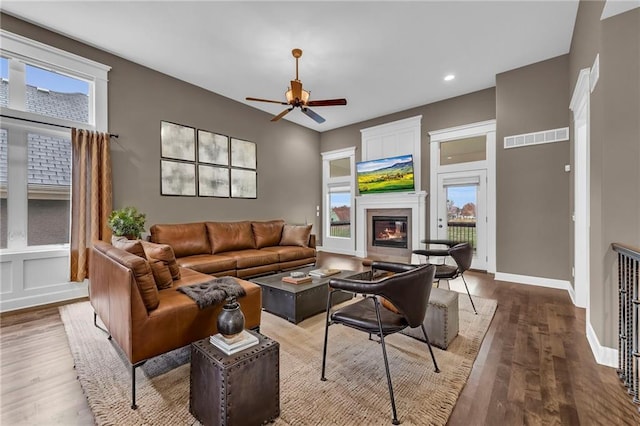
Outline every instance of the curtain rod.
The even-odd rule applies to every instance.
[[[40,124],[48,125],[62,128],[71,129],[73,128],[70,126],[63,125],[50,123],[24,118],[11,116],[3,114],[0,114],[0,118],[1,117],[12,119]],[[119,138],[119,134],[113,134],[109,133],[109,136],[115,138]]]

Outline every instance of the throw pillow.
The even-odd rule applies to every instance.
[[[132,254],[123,255],[123,264],[132,270],[143,302],[148,311],[156,309],[159,304],[159,299],[158,290],[149,264],[146,260]]]
[[[172,247],[166,244],[159,244],[141,240],[141,244],[148,259],[153,260],[163,260],[169,269],[173,280],[178,280],[181,278],[180,269],[178,264]]]
[[[281,238],[284,225],[284,220],[272,220],[274,221],[260,222],[252,222],[251,224],[257,248],[259,249],[265,247],[275,246],[279,245]]]
[[[398,314],[401,312],[395,307],[395,305],[387,299],[381,296],[380,295],[380,299],[382,306],[391,311]]]
[[[144,250],[140,240],[130,240],[123,236],[112,236],[112,245],[115,247],[136,255],[145,259],[147,258]]]
[[[156,286],[159,290],[167,289],[172,287],[173,281],[169,268],[165,262],[161,260],[157,260],[151,259],[149,262]]]
[[[206,227],[212,251],[211,253],[214,254],[230,251],[249,249],[255,249],[255,243],[251,225],[251,222],[245,221],[240,222],[206,222]]]
[[[293,246],[308,247],[309,236],[310,236],[312,225],[289,225],[285,224],[283,228],[281,240],[279,245],[284,246]]]

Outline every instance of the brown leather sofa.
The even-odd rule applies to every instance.
[[[316,262],[315,236],[311,232],[311,225],[288,225],[282,220],[270,221],[212,222],[203,222],[179,224],[157,224],[150,227],[150,240],[155,243],[166,244],[173,247],[178,265],[204,273],[219,276],[227,275],[241,277],[247,277],[285,270]]]
[[[171,247],[144,242],[123,242],[125,250],[101,241],[96,241],[91,252],[89,290],[90,301],[94,309],[94,322],[97,327],[96,316],[100,317],[110,338],[114,339],[131,364],[132,388],[132,408],[136,408],[135,399],[135,369],[148,359],[189,344],[217,333],[216,320],[223,303],[200,309],[194,300],[176,289],[181,286],[202,283],[212,280],[212,276],[176,265]],[[237,278],[238,283],[244,288],[246,295],[238,299],[245,317],[245,328],[259,329],[261,315],[261,290],[259,286]]]

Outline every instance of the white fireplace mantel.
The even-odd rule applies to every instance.
[[[356,256],[363,258],[367,256],[367,210],[376,209],[411,209],[411,250],[424,249],[426,244],[420,242],[426,238],[426,203],[427,193],[423,191],[409,193],[399,193],[377,194],[364,195],[355,197],[356,211]]]

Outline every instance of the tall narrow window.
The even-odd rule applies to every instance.
[[[27,245],[65,244],[69,243],[69,229],[71,174],[71,142],[69,138],[63,138],[37,133],[28,133],[28,206]]]
[[[0,129],[0,248],[7,248],[8,217],[7,213],[8,209],[7,201],[8,201],[7,193],[8,185],[7,187],[8,157],[8,152],[7,148],[8,144],[7,139],[8,134],[6,129]]]
[[[9,78],[8,65],[9,63],[7,58],[0,57],[0,107],[8,107],[9,87]]]

